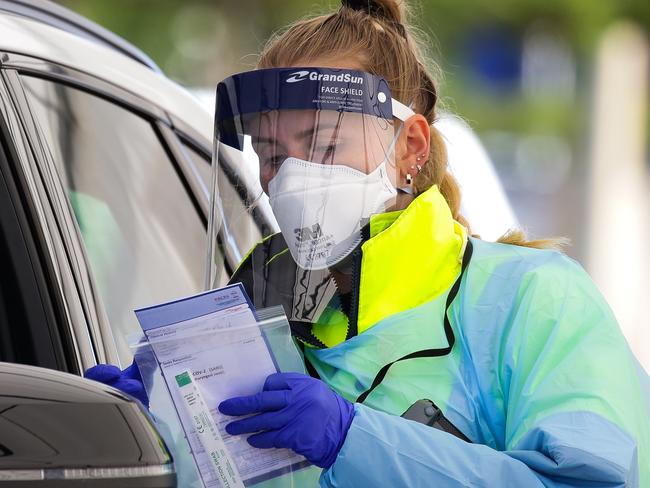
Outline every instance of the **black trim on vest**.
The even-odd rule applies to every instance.
[[[304,322],[294,321],[289,321],[292,335],[298,339],[298,343],[305,343],[310,345],[316,348],[327,348],[327,345],[322,342],[314,335],[312,330],[311,325]]]
[[[435,349],[428,349],[414,352],[400,358],[382,367],[374,379],[370,388],[363,393],[357,398],[356,402],[363,403],[374,389],[381,384],[391,366],[399,361],[417,358],[432,357],[439,357],[444,356],[450,353],[455,343],[455,336],[448,317],[448,311],[460,288],[461,282],[473,253],[473,246],[470,240],[468,239],[461,267],[461,272],[452,287],[447,298],[446,302],[444,318],[444,330],[449,345],[445,348]],[[450,421],[444,415],[440,409],[432,402],[428,400],[436,410],[435,418],[431,424],[432,427],[442,430],[466,442],[472,441]],[[321,379],[320,375],[305,354],[305,347],[303,343],[297,341],[302,352],[305,365],[309,375],[317,379]]]
[[[370,239],[370,225],[369,223],[360,228],[361,236],[361,242],[351,255],[352,261],[352,289],[350,293],[350,307],[348,311],[348,324],[345,341],[358,335],[358,314],[361,277],[362,257],[363,256],[362,245]]]
[[[432,357],[439,357],[448,355],[451,351],[455,342],[455,337],[448,316],[448,310],[456,296],[459,290],[464,273],[471,259],[473,248],[471,241],[468,239],[462,262],[461,272],[452,287],[447,298],[444,316],[444,331],[449,345],[445,348],[420,350],[406,355],[382,367],[375,377],[369,389],[364,392],[357,398],[356,402],[363,403],[374,389],[381,384],[392,365],[400,361],[417,358]]]
[[[358,335],[358,319],[359,297],[361,276],[362,254],[362,250],[360,246],[359,248],[352,252],[352,290],[350,293],[350,306],[348,312],[348,325],[345,340],[348,340],[357,335]]]

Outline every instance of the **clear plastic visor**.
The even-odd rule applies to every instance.
[[[395,134],[393,122],[373,116],[358,113],[340,112],[329,110],[276,110],[263,113],[251,114],[242,117],[241,124],[246,130],[245,136],[249,137],[252,150],[257,160],[257,169],[262,190],[269,195],[269,184],[279,172],[284,162],[297,160],[321,165],[350,168],[364,174],[369,174],[381,164],[386,163],[393,183],[395,183],[394,156],[391,145]],[[322,174],[327,175],[342,168],[329,168]]]
[[[394,206],[399,185],[395,159],[395,144],[401,123],[412,111],[393,100],[386,81],[367,73],[345,70],[296,68],[283,70],[265,70],[237,75],[219,84],[217,95],[212,212],[210,223],[211,244],[209,286],[218,286],[235,279],[243,283],[256,306],[284,305],[290,319],[315,320],[314,311],[329,302],[338,287],[330,273],[351,273],[351,254],[361,243],[363,230],[372,215],[390,210]],[[296,303],[301,301],[306,308],[297,313]],[[312,295],[317,288],[322,296]]]

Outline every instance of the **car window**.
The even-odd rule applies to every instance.
[[[211,162],[208,156],[196,150],[192,146],[181,140],[182,147],[185,154],[189,159],[192,165],[193,170],[197,172],[203,187],[205,193],[205,197],[209,199],[210,194],[211,176]]]
[[[220,226],[217,237],[219,241],[213,252],[210,283],[213,287],[224,286],[228,281],[229,277],[227,270],[235,270],[249,249],[261,241],[263,236],[262,227],[269,224],[269,212],[265,215],[261,211],[251,212],[248,208],[240,192],[245,188],[255,194],[254,185],[259,183],[257,177],[253,180],[246,179],[246,172],[241,170],[233,180],[226,175],[220,166],[217,178],[222,200],[228,202],[227,208],[220,209],[223,213],[221,218],[227,222],[227,226]],[[212,185],[212,169],[210,159],[193,148],[189,144],[182,142],[184,151],[191,162],[209,196]],[[256,159],[253,166],[257,167]]]
[[[151,123],[145,119],[104,99],[71,87],[47,80],[26,76],[22,79],[32,108],[54,158],[79,226],[92,272],[108,315],[122,365],[130,364],[132,356],[126,336],[140,330],[133,309],[201,291],[203,285],[207,238],[203,224]]]

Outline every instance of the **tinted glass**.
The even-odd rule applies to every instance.
[[[184,153],[190,162],[193,170],[197,173],[202,184],[202,188],[205,198],[209,199],[210,195],[211,175],[211,164],[210,157],[198,151],[184,142],[182,142],[182,146]]]
[[[231,225],[227,226],[229,233],[222,232],[226,226],[222,226],[217,236],[218,244],[214,249],[214,254],[212,258],[214,262],[211,286],[218,287],[227,284],[230,277],[227,271],[228,269],[235,270],[243,258],[246,250],[260,242],[263,237],[260,228],[264,221],[261,215],[246,214],[246,204],[232,182],[223,172],[223,168],[219,168],[219,173],[218,177],[223,198],[227,199],[231,208],[235,208],[238,215],[246,215],[247,219],[236,219],[226,212],[218,219],[225,219]],[[207,193],[205,198],[209,199],[212,182],[212,169],[209,157],[197,151],[187,144],[183,143],[183,149],[185,154],[189,159],[194,170],[198,173],[204,189]]]
[[[81,232],[92,271],[108,314],[122,365],[128,365],[132,356],[126,336],[140,330],[133,309],[200,291],[203,286],[206,255],[206,231],[181,181],[150,122],[139,116],[103,99],[71,87],[32,77],[24,77],[23,81],[32,107],[48,143],[66,189]]]

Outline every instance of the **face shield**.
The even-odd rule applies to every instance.
[[[313,321],[331,301],[338,284],[334,276],[351,274],[351,255],[362,243],[364,230],[371,216],[391,209],[397,197],[398,173],[395,163],[395,146],[401,124],[397,122],[414,114],[411,110],[393,99],[386,80],[368,73],[341,69],[309,68],[282,68],[259,70],[235,75],[218,84],[215,124],[214,174],[211,225],[211,286],[219,285],[218,261],[225,257],[236,271],[233,279],[240,278],[257,307],[283,304],[287,312],[301,302],[290,318]]]

